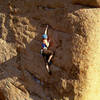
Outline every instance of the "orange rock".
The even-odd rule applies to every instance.
[[[0,99],[11,100],[100,100],[100,60],[100,10],[96,8],[95,9],[84,6],[77,5],[73,5],[70,0],[7,0],[1,0],[0,3]],[[49,76],[46,70],[44,61],[42,55],[40,54],[41,44],[41,36],[44,32],[47,23],[49,24],[48,35],[50,36],[52,48],[49,48],[55,51],[55,55],[52,61],[51,69],[52,73],[52,76]]]
[[[78,4],[89,6],[94,7],[100,7],[100,0],[84,0],[86,1],[82,0],[73,0],[73,3]]]

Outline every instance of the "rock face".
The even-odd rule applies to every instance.
[[[0,0],[0,100],[99,100],[100,98],[100,59],[99,61],[100,55],[100,34],[99,36],[100,30],[100,9],[86,7],[79,5],[73,5],[70,0]],[[55,55],[53,59],[53,64],[51,65],[52,75],[53,76],[49,76],[45,68],[45,64],[43,59],[40,53],[41,45],[41,36],[45,29],[47,23],[49,26],[48,34],[51,39],[51,50],[55,51]]]
[[[84,0],[86,1],[82,0],[73,0],[73,3],[78,4],[80,4],[93,7],[100,7],[100,0]]]

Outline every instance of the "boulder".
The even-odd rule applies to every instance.
[[[100,0],[83,0],[85,1],[81,0],[73,0],[74,5],[75,4],[78,4],[87,6],[92,7],[100,7]]]
[[[84,6],[77,5],[73,5],[70,0],[7,0],[1,0],[0,3],[0,100],[100,100],[100,59],[100,18],[100,11],[97,7],[95,9]],[[51,45],[50,49],[55,51],[55,55],[53,59],[52,58],[52,63],[51,68],[52,74],[51,76],[47,73],[42,55],[40,54],[41,44],[41,37],[45,29],[47,24],[49,25],[48,34],[51,40]]]

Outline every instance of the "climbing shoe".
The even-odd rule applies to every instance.
[[[49,75],[52,75],[52,72],[50,70],[48,71]]]

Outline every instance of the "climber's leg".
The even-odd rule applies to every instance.
[[[47,62],[46,64],[46,68],[50,76],[52,74],[49,66]]]
[[[51,64],[51,60],[53,56],[54,55],[50,55],[48,59],[48,63]]]
[[[52,63],[52,59],[54,55],[53,51],[49,50],[48,53],[48,64],[51,65]]]
[[[44,50],[44,52],[46,56],[47,63],[50,65],[51,64],[51,60],[52,60],[54,54],[53,51],[49,50]]]
[[[50,75],[51,75],[50,64],[51,66],[51,60],[53,56],[53,52],[50,50],[43,50],[43,53],[42,54],[45,61],[46,67],[47,70]]]

